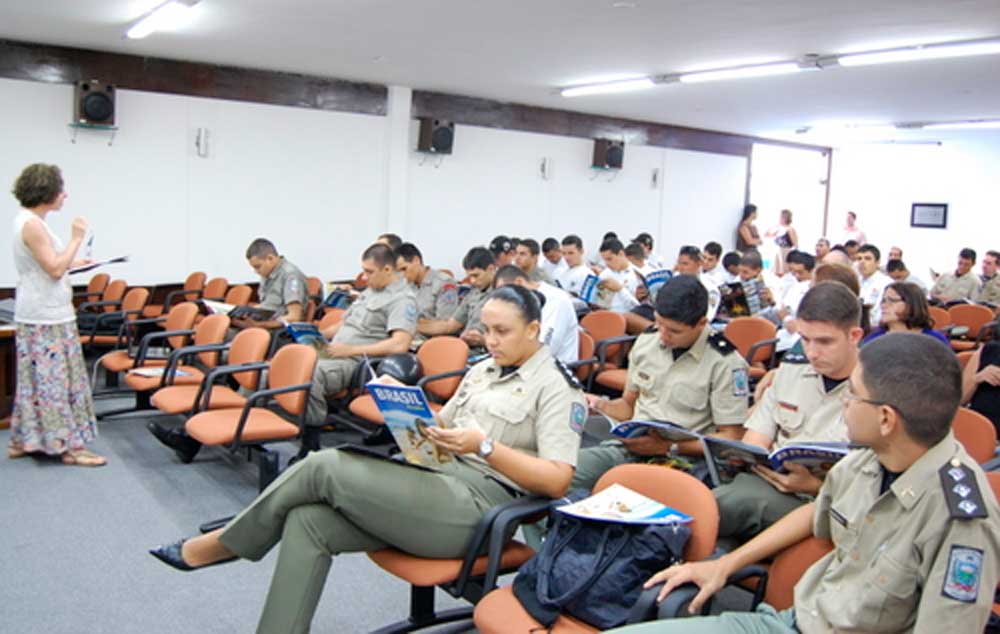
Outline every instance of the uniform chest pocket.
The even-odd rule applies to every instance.
[[[694,411],[698,411],[706,409],[708,404],[708,392],[707,387],[692,385],[676,385],[672,391],[670,397],[671,403],[683,409]]]
[[[377,307],[369,306],[369,310],[366,310],[362,319],[362,325],[365,330],[372,331],[384,330],[386,326],[385,315],[380,311],[374,309]]]
[[[916,612],[916,602],[919,597],[916,593],[918,579],[917,570],[896,562],[891,556],[883,555],[878,557],[868,570],[864,585],[865,589],[859,607],[858,624],[864,626],[860,629],[890,629],[901,632]]]
[[[782,435],[786,437],[793,435],[802,429],[805,419],[805,414],[800,408],[792,409],[779,402],[777,409],[777,417]]]
[[[488,414],[491,419],[494,419],[495,423],[503,426],[514,425],[519,425],[528,417],[528,409],[522,405],[509,403],[501,401],[493,401],[488,404],[486,408]]]

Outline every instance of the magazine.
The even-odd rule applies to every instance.
[[[721,285],[719,288],[721,295],[722,307],[722,311],[730,317],[736,317],[751,316],[751,310],[743,283],[738,281]]]
[[[673,442],[701,439],[701,435],[676,424],[667,421],[653,420],[632,420],[620,422],[597,410],[591,410],[592,414],[602,417],[608,422],[610,434],[618,438],[635,438],[647,434],[652,428],[662,437]]]
[[[758,446],[732,440],[708,436],[703,436],[706,457],[712,464],[720,481],[732,480],[736,473],[750,471],[753,466],[760,465],[779,472],[788,473],[784,466],[787,461],[803,465],[818,475],[824,474],[838,461],[847,455],[849,448],[849,443],[825,442],[805,442],[789,444],[779,449],[770,452]]]
[[[74,274],[86,272],[108,264],[121,263],[129,261],[129,255],[125,255],[108,259],[92,262],[88,264],[68,269],[68,274]]]
[[[556,508],[557,511],[580,518],[592,520],[633,524],[686,524],[694,521],[691,516],[667,506],[619,484],[615,483],[603,490],[580,501]]]
[[[652,272],[645,276],[645,284],[651,300],[655,300],[658,292],[673,276],[673,272],[669,269],[661,269]]]
[[[437,424],[433,413],[421,388],[402,385],[389,385],[371,381],[366,384],[366,388],[372,396],[398,446],[407,462],[426,467],[436,467],[452,460],[451,454],[435,445],[426,434],[426,428]]]
[[[166,371],[166,367],[154,367],[152,368],[136,368],[129,370],[129,373],[148,378],[155,378],[162,377]],[[178,368],[175,372],[175,376],[192,376],[191,372]]]
[[[277,311],[273,309],[268,309],[259,307],[238,305],[229,304],[213,300],[201,299],[196,302],[205,307],[208,314],[225,314],[234,319],[249,319],[257,321],[267,321],[274,317]]]
[[[351,304],[351,294],[344,290],[336,289],[331,291],[323,301],[323,306],[327,308],[341,308],[345,309]]]
[[[597,303],[599,287],[598,286],[600,281],[597,275],[589,274],[584,280],[581,286],[579,294],[579,298],[588,304],[593,304]]]
[[[307,322],[294,322],[286,324],[285,329],[290,338],[296,343],[307,345],[316,349],[320,358],[331,358],[327,350],[327,346],[329,342],[319,330],[317,325]]]

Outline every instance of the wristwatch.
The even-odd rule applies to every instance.
[[[485,437],[481,442],[477,451],[477,455],[481,458],[486,459],[493,453],[494,449],[494,440],[489,437]]]

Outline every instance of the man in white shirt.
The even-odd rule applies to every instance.
[[[645,253],[645,258],[646,264],[654,270],[661,270],[667,266],[661,257],[654,252],[654,242],[650,233],[642,232],[632,241],[641,245]]]
[[[707,280],[716,288],[728,281],[728,274],[721,263],[722,255],[722,246],[717,242],[712,241],[705,244],[701,254],[702,258],[701,265],[701,275]]]
[[[655,270],[648,263],[645,258],[645,252],[640,244],[634,242],[625,247],[625,254],[634,269],[644,277]]]
[[[908,270],[904,262],[900,259],[888,261],[886,267],[886,271],[889,277],[895,282],[911,283],[920,287],[926,295],[928,288],[925,282],[924,282]]]
[[[574,296],[578,296],[585,280],[593,271],[584,263],[584,254],[583,243],[580,237],[571,233],[563,238],[561,245],[562,256],[568,268],[556,278],[561,288]]]
[[[559,241],[551,237],[545,239],[542,244],[542,257],[538,262],[539,267],[546,272],[553,281],[557,281],[560,277],[569,267],[565,261],[562,254]]]
[[[793,323],[797,316],[799,304],[812,285],[816,260],[812,255],[802,251],[795,250],[786,255],[787,274],[794,282],[788,285],[776,308],[776,317],[783,327],[779,329],[777,351],[783,352],[789,349],[799,340],[799,336]]]
[[[599,249],[605,268],[598,276],[598,289],[599,304],[615,312],[627,312],[639,304],[635,294],[642,283],[625,254],[625,249],[620,240],[613,238],[604,241]],[[610,295],[610,302],[605,298]]]
[[[702,268],[702,254],[698,247],[691,245],[684,245],[679,251],[674,269],[677,274],[683,274],[698,277],[708,293],[708,305],[706,315],[707,322],[711,323],[714,319],[721,301],[721,294],[713,279],[704,274]]]
[[[538,292],[545,299],[541,312],[541,327],[539,333],[539,340],[549,347],[550,352],[555,358],[564,363],[572,363],[579,359],[579,326],[572,300],[568,293],[550,284],[542,282],[531,282],[521,268],[511,265],[500,268],[495,277],[495,286],[498,288],[508,284],[515,284]]]
[[[860,283],[860,298],[863,305],[870,307],[871,324],[880,324],[881,310],[881,300],[885,287],[894,281],[888,276],[880,271],[880,250],[873,244],[863,244],[858,250],[855,261]]]

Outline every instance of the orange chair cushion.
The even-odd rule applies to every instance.
[[[513,593],[511,586],[506,586],[488,593],[476,606],[474,612],[474,622],[480,634],[538,634],[544,632],[551,634],[592,634],[601,631],[568,615],[560,615],[551,629],[547,629],[535,620],[521,605]]]
[[[142,314],[144,318],[153,318],[160,317],[163,313],[163,305],[148,305],[142,308]]]
[[[80,342],[82,346],[90,345],[105,346],[112,347],[119,344],[119,337],[116,335],[80,335]]]
[[[348,408],[351,413],[364,420],[374,424],[384,425],[385,421],[373,398],[370,394],[365,394],[356,398],[351,401]]]
[[[748,376],[752,379],[758,380],[762,378],[767,374],[768,369],[755,366],[749,366],[748,371]]]
[[[957,352],[973,350],[978,346],[977,342],[973,341],[951,340],[951,348]]]
[[[455,580],[459,576],[463,559],[434,559],[418,557],[392,548],[388,548],[368,553],[369,558],[386,571],[416,586],[431,587]],[[535,554],[533,549],[517,541],[512,541],[504,547],[500,562],[500,570],[513,570],[519,567]],[[476,558],[472,571],[472,575],[480,575],[485,573],[488,563],[486,555]]]
[[[206,445],[218,445],[232,443],[242,409],[221,409],[202,412],[189,419],[184,425],[188,435]],[[293,438],[299,434],[299,427],[270,410],[262,408],[251,408],[241,439],[245,442],[256,442],[287,439]]]
[[[627,382],[628,370],[616,368],[602,371],[595,378],[595,382],[602,386],[621,391],[624,391]]]
[[[139,391],[149,391],[160,387],[161,381],[161,377],[146,377],[130,372],[125,375],[125,383],[134,390]],[[177,370],[189,373],[186,375],[175,374],[174,385],[199,385],[204,378],[203,372],[194,366],[180,365]]]
[[[196,407],[195,401],[199,389],[199,385],[171,385],[163,388],[155,392],[151,399],[152,405],[161,411],[170,414],[179,414],[191,411]],[[237,392],[225,386],[213,386],[208,409],[242,408],[247,400]]]
[[[102,366],[107,370],[111,372],[121,372],[132,368],[134,364],[135,360],[128,356],[127,350],[118,350],[104,356],[101,361]],[[142,367],[162,367],[166,365],[166,359],[147,359],[142,365]]]

